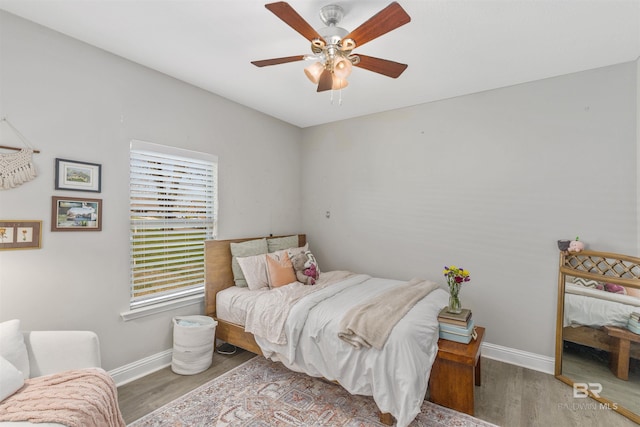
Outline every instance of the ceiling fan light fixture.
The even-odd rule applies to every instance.
[[[348,86],[348,82],[346,79],[338,77],[338,76],[334,74],[333,76],[331,89],[334,90],[339,90],[344,88]]]
[[[309,66],[304,69],[305,74],[310,81],[315,84],[318,84],[321,75],[325,68],[321,62],[315,62]]]
[[[334,67],[334,75],[338,78],[344,80],[351,74],[352,69],[352,65],[351,61],[346,58],[342,57],[335,62]]]

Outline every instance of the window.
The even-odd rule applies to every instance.
[[[204,240],[213,238],[216,229],[217,215],[217,156],[134,140],[130,147],[130,247],[131,309],[197,294],[204,292]]]

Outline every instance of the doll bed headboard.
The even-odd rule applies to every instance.
[[[239,243],[251,240],[266,238],[277,238],[286,236],[267,236],[265,237],[258,237],[222,240],[209,240],[205,241],[205,314],[209,316],[215,316],[216,308],[216,293],[222,290],[235,285],[231,266],[232,256],[230,246],[231,243]],[[306,234],[298,234],[298,247],[304,246],[306,242]]]
[[[600,252],[588,250],[578,252],[560,252],[560,279],[567,275],[600,281],[605,281],[635,288],[640,287],[640,258],[636,257],[605,252]]]

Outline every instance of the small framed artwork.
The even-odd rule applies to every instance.
[[[29,249],[37,249],[41,248],[42,225],[42,221],[20,220],[0,220],[0,250]]]
[[[93,192],[101,192],[101,164],[88,163],[57,158],[55,168],[56,173],[55,178],[55,189],[62,190],[84,191]]]
[[[101,231],[102,223],[102,199],[96,199],[65,197],[52,196],[52,206],[51,231]]]

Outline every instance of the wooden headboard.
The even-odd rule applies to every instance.
[[[205,314],[209,316],[215,316],[216,306],[216,294],[220,291],[234,285],[233,274],[231,265],[232,257],[230,246],[231,243],[239,243],[251,240],[266,238],[278,238],[287,236],[270,236],[266,237],[258,237],[224,240],[209,240],[205,241]],[[306,234],[298,234],[298,247],[304,246],[306,242]]]

